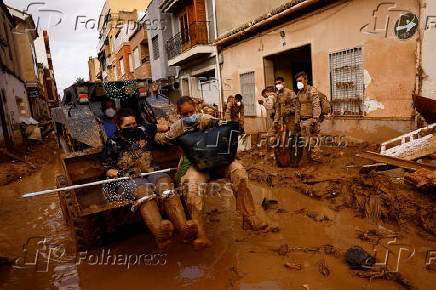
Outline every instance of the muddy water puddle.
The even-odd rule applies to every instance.
[[[357,230],[381,229],[370,221],[356,217],[351,209],[345,209],[338,212],[331,210],[328,202],[309,198],[288,188],[280,187],[271,188],[255,182],[250,185],[259,211],[276,230],[256,233],[242,231],[241,226],[242,218],[234,213],[234,199],[229,197],[208,197],[205,208],[207,229],[213,244],[212,248],[197,252],[177,238],[166,252],[158,252],[148,231],[140,229],[98,249],[86,252],[75,253],[69,230],[65,225],[56,195],[41,196],[29,199],[20,199],[19,194],[55,187],[55,176],[63,171],[54,153],[48,166],[34,174],[8,186],[0,187],[0,255],[18,259],[13,268],[0,270],[0,289],[121,289],[142,289],[151,287],[155,289],[399,289],[400,285],[392,281],[376,280],[370,281],[356,276],[351,272],[342,255],[345,250],[357,244],[376,257],[379,264],[386,264],[386,269],[399,272],[418,289],[433,289],[436,282],[436,273],[425,269],[429,251],[436,250],[436,243],[421,239],[413,229],[403,225],[400,238],[383,239],[375,245],[359,239]],[[38,242],[44,237],[52,245],[59,251],[52,253],[50,263],[46,263],[47,248],[39,248]],[[278,204],[266,211],[259,207],[264,197],[277,200]],[[313,250],[330,244],[342,254],[337,256]],[[34,257],[38,248],[41,258],[36,265],[24,265],[24,258]],[[285,267],[286,262],[300,265],[300,270]],[[396,226],[380,224],[385,229],[399,231]],[[278,249],[285,244],[288,250],[280,256]],[[328,217],[328,222],[315,218],[318,216]],[[121,256],[117,262],[114,256]],[[27,248],[23,251],[27,241]]]

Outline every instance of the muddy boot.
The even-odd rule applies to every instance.
[[[202,197],[196,193],[188,192],[188,194],[192,194],[188,199],[192,218],[191,222],[197,225],[198,229],[198,233],[196,238],[193,242],[194,249],[198,250],[209,247],[213,244],[207,237],[204,227],[204,223],[202,214],[203,212],[203,202]]]
[[[190,220],[185,223],[183,231],[183,242],[185,243],[189,243],[196,239],[198,234],[198,227],[196,223],[194,221]]]
[[[268,224],[267,224],[260,219],[259,217],[255,216],[244,216],[243,219],[243,227],[242,225],[243,230],[247,230],[258,231],[266,229],[268,226]]]
[[[195,250],[199,250],[213,246],[212,245],[212,243],[208,238],[205,231],[203,222],[203,218],[202,216],[197,214],[193,214],[193,221],[190,221],[197,224],[198,228],[197,238],[192,243]]]
[[[146,224],[152,233],[155,239],[158,246],[159,250],[163,250],[167,248],[170,244],[170,239],[172,236],[174,228],[173,224],[167,220],[162,220],[157,204],[155,200],[151,200],[146,202],[141,205],[140,210],[142,216]],[[139,185],[136,190],[136,195],[138,199],[148,194],[145,185]]]
[[[268,225],[259,218],[256,214],[254,203],[252,196],[247,184],[247,180],[243,179],[240,183],[237,191],[236,198],[236,205],[238,210],[243,216],[243,223],[242,228],[245,230],[250,230],[257,231],[265,229]]]
[[[184,242],[189,242],[196,238],[198,230],[197,224],[192,221],[186,221],[186,216],[179,196],[176,195],[165,199],[164,202],[165,211],[177,230],[178,231],[183,234],[183,238]]]

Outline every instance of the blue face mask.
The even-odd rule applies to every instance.
[[[182,120],[187,123],[191,123],[191,124],[196,122],[198,115],[196,114],[194,114],[190,117],[183,117]]]

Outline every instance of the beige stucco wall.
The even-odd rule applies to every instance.
[[[400,119],[406,120],[412,117],[411,96],[415,86],[416,36],[406,41],[400,41],[393,34],[393,25],[389,27],[387,39],[383,33],[373,34],[359,32],[362,26],[373,21],[372,13],[379,3],[379,0],[355,0],[339,4],[332,8],[315,12],[310,15],[287,23],[268,32],[237,43],[223,49],[223,58],[222,73],[224,96],[240,92],[239,74],[250,71],[255,71],[256,95],[259,100],[260,94],[265,85],[263,57],[304,45],[311,44],[312,65],[314,85],[321,91],[330,97],[329,60],[329,53],[359,46],[363,46],[363,65],[368,77],[364,98],[366,103],[378,104],[367,111],[367,119],[377,118]],[[418,13],[417,3],[405,0],[400,0],[396,2],[398,8],[406,9]],[[282,40],[279,34],[282,29],[286,32],[285,40],[286,46],[282,46]],[[390,12],[392,24],[397,18],[399,13]],[[387,135],[394,135],[404,130],[400,130]],[[380,18],[386,16],[381,13]]]
[[[253,0],[245,1],[223,0],[216,0],[215,4],[216,10],[217,28],[217,32],[218,36],[251,20],[257,17],[266,13],[272,9],[278,7],[282,4],[290,1],[288,0]]]
[[[424,73],[426,77],[423,79],[422,88],[422,95],[436,100],[436,57],[434,51],[435,46],[436,42],[436,27],[434,23],[436,20],[436,1],[427,1],[424,11],[426,17],[421,17],[421,23],[424,27],[427,21],[427,17],[429,17],[429,24],[425,31],[423,32],[422,51],[422,66]]]

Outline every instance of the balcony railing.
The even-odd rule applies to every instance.
[[[184,52],[190,49],[198,44],[208,44],[208,21],[194,21],[191,25],[190,23],[188,30],[183,31],[178,33],[168,40],[166,44],[168,59],[171,59]]]
[[[180,54],[181,54],[182,51],[181,46],[181,33],[178,33],[172,37],[167,41],[166,46],[168,57],[168,59],[171,59],[175,57]]]

